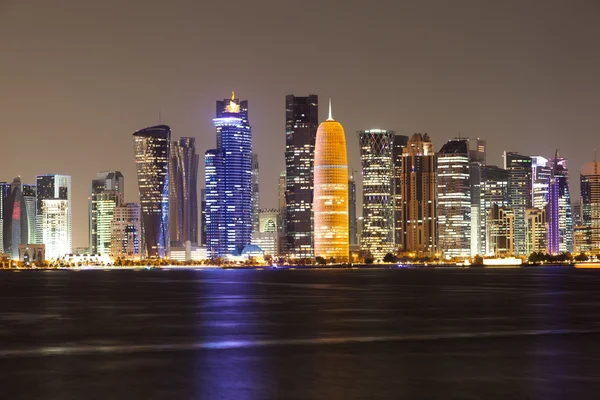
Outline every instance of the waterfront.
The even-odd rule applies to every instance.
[[[0,271],[0,384],[5,398],[92,399],[330,399],[379,398],[534,399],[595,398],[600,386],[600,350],[596,344],[600,338],[600,271],[540,267],[508,269],[234,270],[41,271]]]

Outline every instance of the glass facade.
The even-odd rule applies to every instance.
[[[21,219],[21,231],[22,237],[21,244],[32,244],[36,243],[36,226],[35,228],[36,220],[36,186],[34,185],[23,184],[22,188],[23,194],[23,206],[21,210],[23,216]]]
[[[382,260],[386,254],[395,252],[395,239],[394,218],[395,214],[394,189],[394,167],[393,156],[395,132],[391,130],[372,129],[357,132],[360,148],[362,171],[363,205],[363,223],[361,237],[361,250],[370,251],[376,260]]]
[[[469,257],[471,253],[471,188],[469,150],[468,139],[452,139],[441,148],[437,155],[437,173],[436,177],[437,193],[437,211],[439,242],[439,248],[444,258],[451,258],[455,257],[464,258]]]
[[[171,151],[169,171],[169,218],[171,247],[183,247],[186,241],[190,241],[194,245],[198,245],[198,210],[197,187],[199,160],[199,156],[196,152],[195,143],[195,138],[183,137],[171,143]]]
[[[498,257],[503,256],[512,256],[514,253],[514,235],[515,215],[513,210],[507,207],[499,206],[499,204],[493,204],[486,210],[486,246],[488,255],[493,255]]]
[[[169,209],[169,168],[171,128],[163,124],[139,130],[133,134],[135,154],[142,219],[142,226],[147,256],[154,258],[168,258],[170,246]]]
[[[548,236],[547,217],[545,209],[530,208],[525,210],[525,225],[526,247],[525,253],[530,254],[533,252],[545,252],[548,245]]]
[[[257,233],[260,231],[259,224],[259,208],[260,204],[259,183],[259,167],[258,156],[256,153],[252,153],[252,199],[251,197],[252,205],[252,233]]]
[[[600,162],[595,160],[586,164],[582,167],[580,179],[581,188],[582,218],[583,225],[588,228],[586,233],[590,243],[587,245],[592,253],[596,254],[600,253]]]
[[[409,140],[408,136],[397,134],[394,137],[393,158],[394,168],[394,241],[397,250],[403,250],[404,234],[405,236],[403,211],[404,207],[402,195],[402,170],[403,152],[407,145]]]
[[[313,244],[313,207],[315,143],[318,125],[318,96],[313,94],[303,98],[288,94],[286,98],[286,147],[285,154],[286,168],[285,213],[286,252],[289,257],[298,259],[314,257]]]
[[[110,253],[112,257],[117,258],[139,259],[141,256],[141,209],[138,203],[126,203],[114,208],[113,218],[111,226],[111,240]]]
[[[54,258],[72,253],[72,202],[71,177],[66,175],[49,174],[36,177],[36,243],[46,245],[46,257],[50,258]],[[45,203],[46,200],[58,200],[49,203]],[[46,243],[49,239],[53,243]]]
[[[357,225],[356,204],[357,197],[356,188],[356,184],[354,176],[354,172],[352,172],[348,183],[349,209],[349,242],[350,246],[358,245]]]
[[[491,243],[489,240],[492,227],[488,225],[490,220],[488,217],[491,208],[495,206],[505,210],[508,206],[508,182],[509,176],[507,170],[494,166],[482,166],[481,171],[480,202],[479,211],[482,224],[480,232],[480,245],[479,254],[484,254],[492,256],[495,255],[498,248],[506,253],[506,245],[498,246],[498,242],[494,239]],[[492,217],[492,220],[497,220],[497,217]]]
[[[90,213],[89,217],[90,221],[90,254],[110,255],[111,249],[111,241],[112,223],[115,207],[117,207],[122,203],[124,196],[124,178],[121,172],[117,171],[105,171],[97,174],[96,178],[92,181],[90,201]]]
[[[211,258],[240,254],[244,247],[251,243],[252,223],[252,144],[251,129],[248,119],[248,101],[239,101],[232,93],[232,98],[217,102],[216,117],[212,122],[216,128],[217,147],[205,153],[206,220],[207,248],[207,256]]]
[[[342,125],[330,116],[328,119],[319,125],[317,132],[315,147],[314,174],[314,251],[315,257],[322,257],[328,260],[332,259],[339,263],[348,262],[349,258],[348,194],[348,170],[345,135]]]
[[[411,137],[403,151],[401,180],[400,184],[402,196],[402,225],[403,229],[402,247],[404,251],[434,255],[437,251],[436,188],[436,179],[435,156],[432,143],[428,134],[416,133]]]
[[[514,152],[504,152],[504,168],[508,171],[509,175],[508,191],[509,195],[509,205],[513,210],[515,214],[514,243],[515,255],[528,255],[527,250],[526,231],[525,210],[532,207],[532,157],[524,156]]]

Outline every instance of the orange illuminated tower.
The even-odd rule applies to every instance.
[[[316,137],[314,167],[314,253],[315,257],[322,257],[327,260],[334,259],[337,263],[348,262],[349,254],[348,190],[348,168],[345,135],[342,125],[331,117],[331,100],[329,106],[329,118],[319,125]]]

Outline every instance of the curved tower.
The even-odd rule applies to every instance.
[[[320,256],[328,260],[332,258],[337,262],[348,262],[349,256],[348,190],[348,168],[346,150],[346,144],[344,130],[341,124],[333,119],[331,115],[331,102],[329,108],[329,118],[319,125],[316,137],[314,167],[314,253],[316,257]]]
[[[147,250],[147,257],[168,258],[170,248],[169,233],[169,170],[170,142],[171,130],[169,126],[159,125],[139,130],[133,134],[140,200],[142,213],[142,227]]]

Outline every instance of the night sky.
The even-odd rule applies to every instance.
[[[159,110],[173,130],[173,137],[196,136],[199,154],[216,145],[213,121],[216,100],[228,97],[233,89],[239,98],[248,100],[254,144],[260,163],[260,207],[277,207],[277,179],[284,166],[285,130],[285,95],[320,95],[320,121],[326,118],[327,97],[333,97],[333,116],[345,127],[351,169],[360,169],[356,130],[372,128],[393,129],[400,133],[429,132],[437,152],[446,140],[459,134],[488,140],[488,163],[501,165],[503,149],[550,157],[557,148],[569,161],[573,198],[578,198],[580,166],[593,158],[593,148],[600,147],[600,23],[599,1],[458,1],[327,1],[250,0],[246,1],[122,0],[0,0],[0,113],[2,117],[2,154],[0,158],[0,180],[10,181],[19,174],[25,183],[33,183],[36,174],[57,173],[73,175],[74,246],[88,245],[87,201],[89,186],[97,171],[112,169],[124,172],[126,201],[138,201],[132,138],[133,131],[158,123]]]

